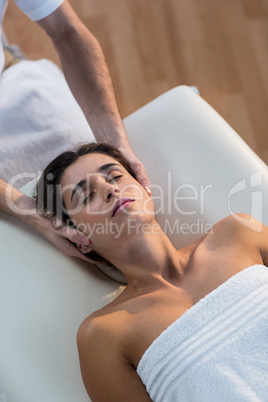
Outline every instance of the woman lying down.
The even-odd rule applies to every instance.
[[[136,402],[155,401],[165,402],[178,401],[267,401],[268,386],[268,229],[249,216],[240,214],[227,217],[213,226],[212,230],[187,247],[176,250],[155,219],[153,200],[136,180],[126,161],[115,147],[104,144],[87,144],[81,146],[74,152],[65,152],[52,161],[43,173],[38,183],[36,201],[42,214],[53,219],[58,218],[69,225],[77,227],[83,222],[86,235],[90,235],[91,247],[77,245],[79,249],[94,261],[112,264],[125,275],[127,283],[125,290],[111,303],[90,315],[80,326],[77,339],[82,376],[89,396],[94,401]],[[94,224],[103,225],[107,230],[92,231]]]

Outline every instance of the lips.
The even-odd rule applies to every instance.
[[[122,211],[125,208],[133,202],[134,202],[134,200],[129,198],[120,198],[115,204],[112,213],[112,217],[116,215]]]

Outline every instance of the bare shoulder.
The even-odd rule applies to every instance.
[[[122,319],[122,312],[118,309],[111,310],[104,308],[90,315],[80,326],[77,336],[77,344],[78,348],[81,372],[84,384],[90,398],[95,401],[108,402],[126,402],[124,401],[135,402],[137,401],[146,402],[151,400],[145,388],[134,367],[124,353],[124,345],[125,337],[122,329],[128,325]]]
[[[263,224],[252,216],[242,213],[238,213],[226,217],[214,225],[211,231],[208,235],[208,239],[210,237],[212,242],[224,244],[231,244],[244,247],[255,248],[260,252],[264,264],[267,265],[268,261],[268,227]]]
[[[251,216],[243,213],[236,213],[238,214],[233,214],[226,217],[221,220],[213,225],[212,229],[209,233],[217,235],[221,233],[228,234],[233,234],[237,235],[239,234],[246,233],[247,235],[251,232],[252,234],[261,232],[267,230],[267,227],[257,220]]]
[[[78,330],[77,335],[77,340],[78,348],[88,348],[92,346],[90,345],[95,345],[95,341],[100,341],[107,342],[110,346],[112,343],[112,339],[116,340],[118,333],[117,328],[120,328],[118,314],[104,307],[88,316],[81,324]]]
[[[248,235],[253,235],[267,233],[268,228],[259,221],[253,217],[247,214],[240,213],[230,215],[223,219],[213,226],[213,229],[218,230],[225,230],[236,234],[236,235],[244,233]]]
[[[90,342],[89,341],[94,338],[98,338],[99,336],[108,337],[113,336],[117,337],[122,330],[122,322],[126,320],[125,313],[124,305],[125,295],[124,289],[120,289],[117,292],[117,296],[111,302],[100,309],[94,312],[87,317],[81,324],[78,330],[77,337],[77,342],[82,344],[86,341]]]
[[[126,336],[126,331],[128,327],[130,327],[127,314],[123,308],[120,308],[121,303],[115,304],[117,305],[110,304],[95,312],[88,316],[81,324],[77,333],[77,345],[81,362],[87,360],[87,356],[92,363],[101,361],[103,362],[107,361],[107,355],[111,358],[127,361],[123,340]]]

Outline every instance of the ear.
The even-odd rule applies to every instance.
[[[84,254],[85,256],[83,259],[92,264],[97,264],[101,262],[102,263],[105,261],[98,254],[93,251],[92,243],[90,242],[91,243],[87,246],[84,245],[80,243],[75,243],[78,250]]]
[[[86,254],[92,251],[92,244],[90,240],[90,244],[86,246],[80,243],[76,243],[76,245],[80,252],[83,252],[81,253]]]

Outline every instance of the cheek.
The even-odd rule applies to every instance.
[[[89,212],[85,206],[79,213],[71,215],[70,216],[74,223],[76,228],[91,238],[98,238],[103,237],[103,234],[105,234],[105,229],[107,226],[107,213],[100,212],[93,209]]]
[[[136,199],[140,200],[144,199],[144,193],[146,193],[142,186],[136,181],[131,179],[132,180],[127,179],[129,180],[122,181],[119,185],[120,195],[122,197],[132,197]]]
[[[90,225],[100,221],[101,218],[100,215],[98,215],[94,213],[88,213],[84,210],[76,214],[70,215],[71,218],[74,222],[77,227],[80,224],[86,224],[86,223],[90,224]]]

